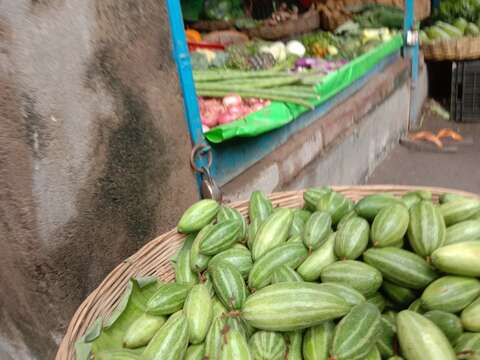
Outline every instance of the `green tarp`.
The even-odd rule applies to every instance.
[[[294,120],[309,110],[302,106],[288,103],[278,102],[272,102],[270,105],[260,110],[234,122],[216,127],[205,133],[205,137],[212,143],[220,143],[236,137],[253,137],[283,126]],[[312,103],[316,106],[322,104],[360,78],[368,72],[385,57],[397,51],[404,44],[401,35],[396,35],[395,37],[350,62],[339,69],[325,76],[325,78],[315,87],[320,96],[319,100]]]

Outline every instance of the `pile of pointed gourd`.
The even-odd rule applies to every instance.
[[[178,223],[178,231],[188,235],[174,260],[176,282],[162,283],[155,280],[132,279],[121,309],[115,313],[113,320],[82,343],[96,359],[175,359],[336,360],[431,360],[480,359],[480,204],[478,200],[445,193],[438,204],[434,203],[430,192],[421,190],[408,193],[401,197],[383,193],[366,196],[355,204],[342,194],[324,187],[308,189],[304,194],[304,207],[296,209],[275,207],[262,192],[253,192],[250,198],[248,220],[237,210],[210,200],[201,200],[188,208]]]

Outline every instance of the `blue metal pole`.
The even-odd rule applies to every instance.
[[[419,71],[419,44],[417,40],[414,44],[408,44],[408,35],[412,33],[415,29],[414,0],[406,0],[405,3],[404,32],[405,45],[404,49],[405,55],[409,57],[411,61],[411,95],[410,108],[409,121],[411,126],[413,127],[417,126],[415,125],[416,119],[414,118],[417,113],[417,109],[418,103],[415,94],[415,90],[417,86],[418,75]]]
[[[180,83],[183,94],[185,115],[192,142],[194,145],[205,142],[203,134],[202,127],[193,77],[191,64],[185,32],[181,7],[179,0],[167,0],[167,7],[169,18],[170,29],[172,37],[172,54],[177,66]],[[196,161],[199,168],[206,165],[206,159],[200,156]],[[197,173],[197,180],[200,190],[201,182],[201,175]]]

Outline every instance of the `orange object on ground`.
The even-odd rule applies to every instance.
[[[414,133],[409,135],[410,139],[413,140],[424,140],[432,142],[440,148],[443,148],[443,144],[439,138],[431,132],[429,131],[422,131],[420,132]]]
[[[442,128],[437,134],[437,138],[440,139],[447,137],[449,137],[454,140],[457,141],[464,141],[464,137],[460,134],[452,130],[447,128]]]

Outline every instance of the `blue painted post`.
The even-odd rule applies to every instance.
[[[181,7],[179,0],[167,0],[167,8],[169,16],[170,29],[172,36],[172,47],[173,57],[176,63],[184,101],[185,116],[193,145],[206,142],[203,135],[202,127],[193,77],[191,64],[185,32]],[[201,167],[206,165],[206,159],[200,156],[197,161],[197,166]],[[197,180],[200,190],[201,180],[201,175],[197,173]]]
[[[409,119],[410,127],[414,128],[417,124],[416,123],[415,115],[417,114],[417,109],[418,103],[415,95],[415,91],[417,86],[418,75],[419,69],[419,45],[418,41],[411,45],[408,44],[408,36],[409,32],[414,31],[415,27],[414,0],[405,0],[404,34],[405,44],[405,55],[409,57],[411,61],[411,93],[410,110]]]

